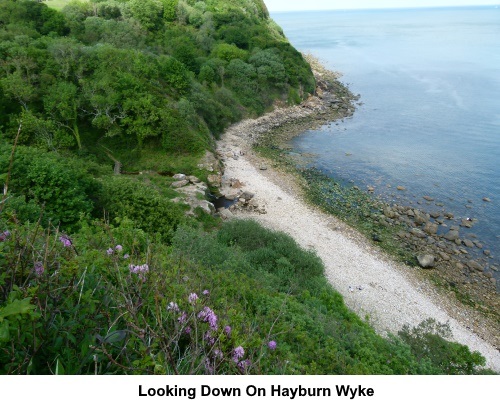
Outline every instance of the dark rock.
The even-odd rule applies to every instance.
[[[240,198],[242,198],[248,201],[249,200],[251,200],[255,195],[256,194],[246,191],[244,191],[240,196]]]

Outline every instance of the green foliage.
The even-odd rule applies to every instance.
[[[314,288],[317,280],[323,276],[323,266],[319,258],[313,253],[302,250],[291,237],[283,233],[277,233],[263,228],[254,221],[225,222],[218,234],[219,241],[228,246],[237,246],[244,251],[251,266],[271,275],[279,284],[278,289],[284,292],[296,292],[302,289]]]
[[[188,227],[179,227],[173,234],[171,247],[137,227],[129,220],[123,218],[118,225],[83,222],[78,234],[61,236],[57,229],[42,229],[37,224],[11,227],[9,235],[3,234],[0,244],[0,260],[7,271],[0,275],[0,373],[22,374],[335,374],[476,372],[484,360],[479,356],[470,359],[470,367],[457,367],[465,353],[444,341],[439,344],[440,359],[448,358],[453,361],[451,368],[414,356],[412,352],[419,349],[428,354],[427,347],[419,348],[420,335],[408,344],[395,337],[383,339],[345,307],[341,296],[330,288],[323,277],[312,284],[307,276],[294,268],[308,266],[312,273],[309,278],[318,280],[319,261],[312,253],[304,251],[282,234],[264,230],[255,223],[234,221],[209,234]],[[288,290],[273,267],[278,260],[290,273]],[[267,249],[257,264],[253,262],[253,253]],[[437,339],[427,327],[425,340]],[[275,351],[266,346],[272,339],[278,344]],[[0,229],[6,229],[2,220]]]
[[[100,208],[105,211],[118,223],[125,218],[132,220],[136,227],[144,230],[151,234],[159,233],[165,241],[170,240],[176,228],[185,221],[184,211],[179,205],[175,204],[163,196],[155,189],[133,179],[124,177],[108,177],[102,183],[102,191],[100,201],[99,199]]]
[[[78,222],[82,214],[88,214],[92,211],[94,203],[93,199],[99,191],[100,187],[98,183],[89,172],[90,164],[87,168],[84,163],[74,158],[62,159],[57,153],[43,153],[33,148],[18,147],[12,171],[10,187],[11,192],[23,198],[27,206],[16,213],[18,216],[33,210],[29,208],[33,202],[41,207],[44,214],[44,223],[60,224],[64,229],[72,229]],[[10,154],[10,147],[4,146],[1,150],[0,156],[1,172],[6,174],[8,167],[8,158]],[[28,218],[19,217],[20,220],[33,219],[31,214]],[[19,204],[20,200],[14,200]],[[16,204],[10,207],[15,208]]]
[[[468,347],[454,342],[449,342],[452,336],[450,327],[448,323],[444,324],[438,322],[433,319],[427,319],[415,327],[411,328],[407,325],[397,334],[405,343],[409,345],[414,356],[423,364],[428,364],[429,369],[428,372],[439,374],[477,374],[479,371],[479,367],[485,365],[485,360],[479,352],[471,352]]]
[[[165,20],[169,22],[173,22],[176,18],[176,12],[178,1],[179,0],[162,0],[164,9],[164,13],[163,16]]]
[[[156,30],[160,29],[162,23],[164,10],[163,9],[163,4],[161,0],[131,0],[126,3],[124,10],[125,15],[135,19],[139,21],[143,27],[149,30]]]
[[[235,44],[220,43],[213,48],[211,55],[212,57],[220,59],[229,62],[232,60],[237,59],[245,60],[247,56],[247,52],[245,50],[238,48]]]

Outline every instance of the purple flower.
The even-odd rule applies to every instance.
[[[224,327],[224,331],[227,336],[229,336],[231,334],[232,328],[228,325]]]
[[[168,311],[179,312],[179,309],[178,304],[174,303],[175,302],[171,302],[167,305],[167,309]]]
[[[201,293],[204,295],[205,295],[205,296],[210,294],[209,290],[205,290]]]
[[[190,334],[192,330],[191,327],[187,326],[189,327],[187,327],[184,329],[184,333],[189,335]]]
[[[127,259],[131,256],[129,254],[125,254],[123,257],[125,259]]]
[[[109,255],[112,255],[114,252],[113,248],[108,248],[110,249],[107,249],[106,253]]]
[[[215,370],[213,365],[208,357],[207,356],[204,360],[204,363],[206,371],[210,374],[214,374]]]
[[[72,242],[67,235],[62,235],[59,239],[63,244],[66,247],[70,247],[72,246]]]
[[[217,325],[217,320],[218,320],[217,316],[212,309],[206,306],[203,310],[198,313],[198,318],[203,320],[205,322],[209,323],[210,327],[212,330],[216,330],[218,326]]]
[[[185,312],[184,311],[178,319],[178,322],[182,324],[186,323],[187,319],[187,313]]]
[[[188,299],[189,303],[191,303],[191,304],[198,300],[198,297],[196,293],[190,293]]]
[[[217,349],[215,349],[214,352],[214,357],[217,359],[222,359],[224,356],[221,350]]]
[[[45,270],[43,264],[43,263],[38,261],[34,263],[34,270],[37,276],[41,276],[44,272]]]
[[[247,371],[251,365],[251,361],[249,359],[245,359],[247,360],[239,361],[237,365],[241,373],[243,373],[247,372]]]
[[[115,250],[119,252],[121,252],[123,249],[122,245],[117,245],[116,247],[115,245]]]
[[[268,348],[271,350],[275,350],[277,346],[277,343],[273,340],[268,342]]]
[[[129,267],[129,269],[131,273],[139,274],[143,277],[142,278],[144,277],[143,274],[149,271],[149,267],[147,264],[139,265],[130,264]]]
[[[0,242],[2,242],[6,240],[10,235],[10,232],[7,230],[0,233]]]
[[[245,352],[242,346],[237,346],[233,351],[233,361],[236,362],[243,357]]]
[[[215,338],[212,336],[210,331],[207,331],[204,335],[203,339],[211,346],[213,346],[215,343]]]

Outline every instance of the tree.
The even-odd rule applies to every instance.
[[[60,81],[50,87],[43,97],[43,102],[45,111],[48,116],[52,117],[53,121],[57,123],[57,125],[70,131],[75,138],[79,149],[83,148],[82,147],[78,125],[78,111],[79,101],[78,88],[72,83],[64,81]]]
[[[157,30],[161,27],[163,19],[163,3],[159,0],[131,0],[126,3],[125,14],[139,21],[144,28],[152,31]]]

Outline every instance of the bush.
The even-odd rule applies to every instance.
[[[11,176],[10,191],[18,196],[17,203],[21,202],[20,198],[24,198],[26,205],[16,213],[20,220],[34,220],[30,214],[27,218],[22,217],[24,209],[29,207],[32,202],[36,203],[43,212],[43,223],[47,224],[49,220],[53,225],[59,225],[66,230],[74,230],[82,214],[90,214],[94,206],[94,200],[99,193],[100,185],[89,172],[91,165],[87,166],[77,159],[73,158],[64,158],[56,153],[44,153],[34,148],[24,147],[17,147]],[[4,147],[1,151],[1,173],[7,172],[10,147]],[[16,204],[10,207],[15,208]]]
[[[184,209],[178,204],[176,204],[164,197],[156,190],[152,187],[130,178],[113,176],[104,178],[102,182],[102,192],[100,196],[99,205],[101,212],[105,211],[117,224],[125,218],[132,220],[136,227],[142,229],[146,232],[152,234],[159,233],[164,241],[171,240],[176,228],[185,221]]]
[[[478,352],[471,352],[467,346],[448,341],[453,337],[448,323],[444,324],[440,323],[433,319],[427,319],[414,328],[405,325],[398,335],[410,348],[413,354],[421,363],[429,364],[429,370],[427,372],[438,374],[478,374],[480,366],[485,366],[485,358]]]

